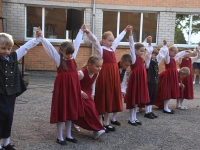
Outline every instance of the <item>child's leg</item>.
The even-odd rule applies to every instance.
[[[77,143],[77,140],[71,136],[71,132],[72,122],[71,120],[67,120],[65,123],[66,129],[66,141],[73,142],[73,143]]]
[[[116,120],[117,112],[116,112],[114,113],[113,114],[111,120],[111,121],[115,122]]]
[[[180,100],[182,99],[178,98],[177,101],[177,105],[176,103],[177,108],[180,108],[181,107]]]
[[[60,141],[64,141],[62,133],[63,131],[63,122],[58,122],[57,125],[58,138]]]
[[[98,115],[99,117],[99,122],[103,125],[102,115]]]
[[[183,100],[183,98],[181,99],[180,100],[181,109],[187,109],[187,107],[183,105],[184,98]]]
[[[6,138],[2,138],[2,145],[4,146],[8,146],[6,145],[10,144],[10,137]]]
[[[133,108],[134,112],[133,110],[133,117],[134,121],[137,120],[136,113],[137,115],[137,105],[136,103],[135,108]]]
[[[130,116],[130,120],[129,118],[130,122],[132,122],[134,121],[134,116],[133,118],[134,114],[134,108],[130,109],[129,110]]]
[[[113,126],[109,125],[109,113],[105,113],[104,116],[104,126],[107,130],[111,131],[115,131],[116,130]]]
[[[149,112],[149,105],[145,105],[145,114],[148,114]]]
[[[120,122],[119,122],[116,120],[117,112],[114,112],[111,119],[111,124],[117,125],[120,126],[121,125]]]
[[[172,112],[171,111],[168,106],[169,100],[170,99],[164,101],[164,110],[168,112]]]
[[[152,105],[149,105],[149,113],[153,112],[152,111]]]

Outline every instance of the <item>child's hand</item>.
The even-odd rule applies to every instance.
[[[167,42],[164,38],[163,43],[163,45],[167,45]]]
[[[86,25],[84,23],[81,27],[81,30],[87,34],[90,32],[86,27]]]
[[[183,90],[185,87],[185,85],[181,83],[180,86],[181,89]]]
[[[127,32],[130,31],[130,30],[132,26],[128,25],[124,30]]]
[[[149,43],[150,46],[152,42],[152,37],[150,36],[149,35],[146,39],[147,43]]]
[[[42,31],[40,27],[40,25],[36,31],[36,38],[41,37],[43,37]]]
[[[88,95],[84,92],[82,91],[81,95],[83,99],[88,99]]]

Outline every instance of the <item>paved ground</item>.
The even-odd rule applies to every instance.
[[[144,118],[144,112],[138,113],[137,117],[144,125],[135,127],[130,125],[127,123],[129,114],[126,109],[121,113],[119,115],[118,120],[123,124],[119,127],[115,127],[118,131],[102,135],[99,139],[94,140],[91,135],[91,132],[81,129],[81,133],[73,133],[73,136],[79,140],[77,144],[70,143],[66,146],[61,146],[56,143],[56,127],[54,124],[50,124],[49,121],[53,84],[56,73],[54,72],[44,72],[30,71],[30,80],[28,89],[24,94],[17,98],[15,112],[14,121],[12,131],[12,143],[23,150],[100,150],[171,150],[200,150],[200,107],[199,109],[200,101],[200,85],[198,84],[194,85],[195,89],[195,99],[191,101],[185,101],[185,105],[190,109],[186,110],[175,110],[175,115],[163,114],[161,110],[154,108],[154,112],[160,117],[152,120]],[[170,107],[175,109],[175,100],[170,100]]]

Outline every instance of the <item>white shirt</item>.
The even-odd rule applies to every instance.
[[[110,51],[114,51],[114,53],[120,41],[122,40],[126,33],[125,31],[122,31],[117,37],[112,44],[111,48],[105,47],[106,46],[101,46],[99,41],[98,40],[95,35],[94,35],[90,32],[91,33],[87,34],[87,36],[91,43],[93,43],[95,48],[96,48],[98,54],[102,59],[103,55],[103,49]]]
[[[200,60],[200,52],[196,54],[198,55],[194,57],[190,57],[191,59],[191,64],[192,64],[198,60]],[[182,62],[182,58],[184,58],[182,57],[180,58],[179,59],[179,64],[183,63]]]
[[[147,70],[149,67],[152,55],[153,50],[153,46],[152,46],[145,42],[143,42],[144,45],[146,49],[145,59],[145,63]],[[166,58],[165,57],[168,53],[168,49],[166,45],[164,45],[160,50],[157,56],[156,55],[156,59],[158,63],[158,65],[161,63],[162,59]]]
[[[44,38],[43,37],[41,41],[42,43],[44,48],[49,57],[53,60],[56,65],[56,67],[59,67],[60,65],[60,55],[50,42],[46,39]],[[83,31],[80,29],[77,35],[75,40],[74,41],[74,52],[71,59],[76,58],[78,52],[82,39],[83,35]]]
[[[127,72],[125,72],[123,79],[121,83],[121,91],[122,93],[126,93],[126,90],[128,82],[129,76]]]

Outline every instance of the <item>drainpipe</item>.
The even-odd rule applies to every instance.
[[[95,15],[96,11],[95,13],[96,9],[95,6],[96,8],[96,0],[93,0],[93,8],[92,21],[92,32],[94,35],[95,29]],[[94,55],[94,44],[92,44],[92,55]]]

